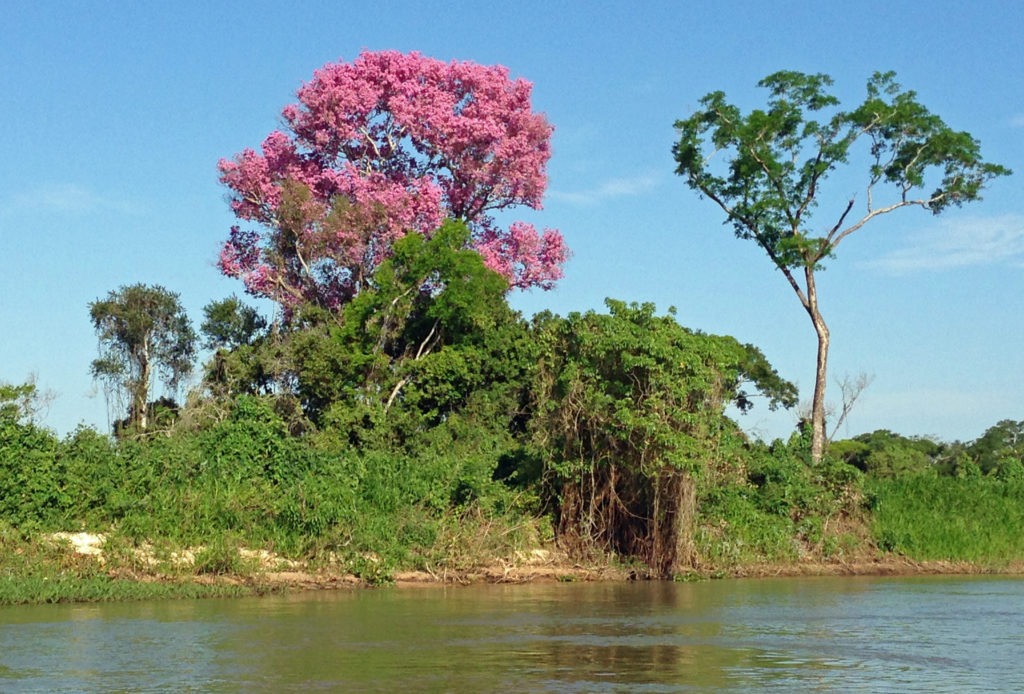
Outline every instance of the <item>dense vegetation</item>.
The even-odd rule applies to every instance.
[[[385,52],[322,68],[282,113],[285,129],[219,165],[237,218],[256,229],[233,228],[220,256],[221,272],[244,280],[248,293],[277,303],[273,321],[233,296],[206,305],[200,331],[208,353],[200,384],[182,397],[179,388],[193,368],[199,339],[175,294],[160,286],[127,285],[88,305],[101,347],[91,373],[126,401],[111,436],[83,427],[61,439],[35,421],[39,395],[30,383],[0,388],[0,602],[134,595],[193,594],[225,590],[191,580],[204,575],[257,576],[260,552],[380,583],[405,568],[447,575],[553,544],[577,562],[629,564],[638,576],[710,575],[757,564],[874,559],[885,553],[995,565],[1024,558],[1024,544],[1017,535],[1024,501],[1024,422],[1002,421],[970,445],[911,439],[884,430],[829,444],[824,434],[823,350],[812,414],[787,441],[751,441],[725,411],[795,406],[798,394],[755,346],[686,328],[651,305],[606,300],[607,312],[519,316],[506,302],[509,287],[551,287],[569,254],[559,234],[518,222],[501,230],[491,214],[518,206],[540,207],[552,128],[529,108],[529,83],[508,78],[507,70]],[[740,236],[755,238],[793,285],[828,346],[813,291],[813,273],[840,240],[882,209],[840,232],[845,212],[827,240],[803,238],[802,214],[813,205],[816,185],[858,135],[878,126],[871,186],[884,178],[903,185],[903,202],[935,209],[975,198],[986,179],[1009,172],[977,161],[976,141],[916,112],[911,93],[895,97],[891,115],[875,101],[834,119],[826,138],[819,123],[802,121],[801,102],[813,111],[834,101],[818,92],[828,78],[779,72],[770,114],[754,111],[737,146],[753,137],[727,183],[697,166],[700,135],[721,115],[720,93],[701,102],[715,108],[686,122],[676,155],[689,183],[715,200],[738,195],[741,215],[725,204]],[[104,563],[71,554],[53,534],[78,529],[105,534]],[[808,137],[824,148],[801,169],[764,164],[760,147],[767,138],[793,161]],[[948,190],[924,202],[907,200],[907,190],[922,185],[920,167],[947,164]],[[794,213],[759,181],[760,169],[796,185]],[[903,137],[923,122],[939,129],[923,140]],[[159,588],[123,580],[155,574],[168,578]],[[789,272],[799,269],[808,277],[806,298]],[[889,75],[869,83],[896,94]]]
[[[1024,423],[1001,422],[971,445],[940,443],[881,431],[834,443],[824,461],[812,463],[808,429],[771,444],[750,441],[725,413],[725,407],[793,406],[797,391],[774,371],[759,350],[731,339],[688,330],[650,306],[608,301],[608,313],[540,315],[528,322],[507,307],[504,278],[485,268],[477,252],[463,249],[466,228],[451,222],[429,239],[408,234],[357,297],[337,314],[308,308],[287,324],[270,324],[235,298],[208,305],[202,331],[215,351],[206,364],[204,381],[182,407],[163,397],[149,421],[129,421],[111,437],[83,427],[61,439],[33,421],[33,385],[4,386],[0,394],[0,506],[4,541],[12,558],[41,533],[83,529],[110,533],[109,552],[126,568],[144,571],[132,550],[146,544],[159,562],[185,547],[203,547],[190,573],[245,573],[243,548],[260,549],[382,581],[399,568],[451,573],[553,541],[578,560],[635,562],[654,577],[723,571],[759,562],[866,559],[888,550],[921,559],[961,559],[993,564],[1024,557],[1024,546],[1015,535],[1024,498]],[[85,586],[104,579],[94,566],[75,562]]]

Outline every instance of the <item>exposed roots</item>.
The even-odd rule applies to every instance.
[[[562,501],[557,529],[560,546],[572,556],[587,559],[599,554],[611,554],[638,558],[648,564],[657,575],[669,577],[694,568],[696,563],[693,534],[696,505],[696,486],[692,477],[686,473],[667,466],[651,477],[609,465],[597,467],[578,481],[563,484],[561,496]]]

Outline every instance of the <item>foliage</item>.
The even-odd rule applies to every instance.
[[[796,558],[795,524],[789,516],[766,512],[758,502],[756,488],[749,484],[739,484],[711,487],[698,496],[696,527],[694,539],[695,552],[699,559],[695,566],[729,568],[747,563],[764,562],[785,562]]]
[[[607,300],[610,314],[574,313],[564,319],[547,314],[535,319],[535,331],[542,350],[534,395],[534,412],[530,423],[534,444],[543,458],[549,482],[560,498],[558,530],[563,542],[580,552],[596,548],[642,558],[662,573],[674,574],[693,561],[692,528],[695,498],[695,479],[726,463],[739,434],[723,413],[725,406],[739,397],[739,385],[747,379],[766,390],[772,401],[792,406],[795,393],[764,361],[763,356],[731,338],[705,335],[682,328],[672,316],[656,317],[653,304],[639,305]]]
[[[707,486],[701,491],[699,548],[703,557],[714,565],[731,565],[754,561],[788,561],[813,556],[826,557],[838,551],[841,539],[836,529],[858,513],[861,500],[861,475],[858,470],[830,457],[814,464],[810,457],[810,432],[805,428],[793,435],[787,443],[777,441],[769,445],[759,443],[747,445],[742,460],[743,477],[722,480],[720,484]]]
[[[977,440],[967,447],[965,453],[974,460],[983,474],[995,474],[1004,479],[1024,479],[1024,421],[1003,420],[991,427]]]
[[[294,397],[308,421],[345,445],[399,446],[403,437],[416,436],[473,403],[477,410],[488,403],[497,426],[507,426],[516,414],[534,349],[521,318],[508,308],[504,295],[507,285],[503,278],[486,268],[478,254],[463,248],[469,232],[462,223],[448,222],[430,238],[412,233],[396,242],[392,256],[381,264],[358,296],[337,314],[307,306],[297,311],[286,331],[273,331],[231,351],[219,350],[206,377],[211,393],[223,395],[274,393],[280,402]]]
[[[101,356],[91,364],[94,377],[126,392],[130,400],[128,424],[146,430],[148,422],[147,412],[148,396],[157,373],[167,388],[173,391],[191,369],[195,354],[196,336],[176,294],[156,285],[136,284],[122,287],[109,293],[106,299],[89,303],[90,316],[99,339]]]
[[[54,395],[50,392],[40,392],[35,383],[35,377],[31,376],[26,382],[21,384],[10,384],[0,381],[0,418],[22,423],[33,423],[47,406]]]
[[[413,233],[399,240],[392,257],[381,264],[360,295],[340,315],[304,308],[287,331],[264,330],[240,340],[232,331],[239,306],[207,314],[212,331],[239,344],[218,349],[219,368],[207,370],[211,397],[192,403],[183,420],[161,436],[114,441],[83,428],[63,442],[33,428],[19,408],[3,407],[12,432],[10,464],[0,470],[0,482],[9,486],[7,516],[16,522],[53,527],[114,528],[132,543],[159,539],[185,546],[205,546],[195,570],[217,573],[239,568],[238,545],[270,547],[290,556],[331,557],[374,581],[385,580],[397,566],[452,566],[473,559],[477,551],[508,552],[534,523],[523,518],[519,500],[533,497],[493,479],[498,462],[517,446],[513,433],[534,352],[523,323],[505,304],[506,280],[486,268],[478,254],[464,248],[469,233],[463,224],[450,223],[428,239]],[[27,449],[39,449],[40,461],[25,455]]]
[[[871,433],[860,435],[852,439],[832,443],[829,447],[829,454],[873,477],[888,477],[911,476],[926,474],[935,474],[937,470],[936,463],[943,454],[945,446],[925,438],[908,438],[886,430],[878,430]]]
[[[239,395],[264,395],[293,393],[296,387],[291,349],[292,333],[281,332],[276,325],[251,337],[250,342],[229,348],[224,347],[218,348],[205,366],[203,383],[210,396],[219,401],[225,401]]]
[[[732,386],[732,403],[743,413],[749,412],[754,405],[754,399],[759,395],[768,399],[768,409],[774,411],[780,407],[791,408],[798,403],[798,391],[795,385],[781,377],[768,361],[760,349],[751,344],[743,344],[739,359],[735,366],[737,372],[736,381]],[[755,390],[751,393],[745,389],[751,385]],[[720,338],[727,341],[733,338]]]
[[[14,523],[37,522],[50,518],[53,513],[69,501],[63,486],[64,470],[58,458],[59,440],[49,431],[36,425],[30,418],[35,388],[32,384],[12,385],[0,385],[0,517]]]
[[[253,307],[245,305],[235,295],[223,300],[210,302],[203,310],[205,318],[200,330],[206,337],[204,346],[211,349],[219,349],[234,350],[241,346],[252,344],[263,332],[267,327],[266,321]]]
[[[157,542],[179,547],[200,547],[192,573],[249,572],[239,547],[271,549],[282,555],[317,560],[320,556],[374,580],[383,580],[397,568],[459,567],[482,558],[473,552],[506,554],[517,548],[532,522],[518,511],[517,492],[492,479],[497,460],[511,443],[504,428],[471,415],[453,415],[405,451],[383,448],[340,451],[331,435],[293,437],[275,409],[274,398],[242,396],[227,418],[200,431],[176,428],[167,436],[114,440],[83,428],[61,441],[27,423],[0,428],[0,512],[5,520],[27,531],[54,531],[81,527],[115,533],[129,543]]]
[[[815,273],[830,258],[841,241],[874,218],[902,207],[918,206],[937,214],[949,207],[980,199],[981,188],[993,178],[1011,173],[1007,168],[982,161],[979,143],[966,132],[956,132],[918,102],[914,91],[902,91],[893,73],[877,73],[868,81],[866,101],[849,111],[838,110],[839,100],[826,90],[833,82],[827,75],[785,71],[772,74],[758,84],[770,92],[767,109],[756,109],[745,115],[718,90],[703,97],[700,108],[687,119],[675,122],[680,137],[673,150],[679,175],[684,177],[688,186],[720,205],[738,238],[754,241],[785,277],[813,322],[819,344],[812,414],[813,437],[812,456],[820,461],[825,449],[825,390],[829,333],[818,307]],[[823,197],[824,184],[833,170],[848,162],[858,142],[866,146],[869,163],[864,180],[866,208],[861,216],[847,219],[855,204],[854,197],[820,228],[827,229],[822,236],[811,230],[811,215]],[[711,160],[724,152],[725,160],[720,166]],[[815,119],[813,114],[830,110],[833,115]]]
[[[870,556],[859,523],[861,472],[853,465],[831,457],[812,464],[808,432],[796,433],[788,443],[748,443],[727,418],[714,419],[715,408],[672,411],[652,386],[665,385],[686,340],[670,349],[636,326],[645,319],[661,323],[652,308],[611,304],[615,320],[592,314],[540,320],[547,342],[536,378],[550,379],[557,352],[545,351],[552,345],[567,345],[559,387],[576,385],[568,403],[587,396],[595,411],[574,410],[584,440],[559,442],[576,457],[553,454],[538,438],[566,400],[552,402],[543,417],[526,425],[534,441],[526,442],[505,409],[514,399],[481,388],[428,427],[408,400],[396,400],[376,436],[352,445],[348,430],[323,426],[314,433],[292,434],[274,396],[239,396],[224,419],[206,421],[200,430],[175,426],[166,436],[115,440],[84,427],[61,440],[32,423],[9,399],[25,389],[6,387],[8,399],[0,404],[0,514],[12,527],[11,555],[0,601],[125,598],[137,594],[87,562],[13,538],[78,527],[112,532],[111,561],[129,571],[147,570],[129,559],[138,543],[155,541],[156,556],[167,558],[174,547],[199,547],[194,567],[171,571],[185,580],[190,573],[250,573],[254,569],[239,548],[268,548],[281,555],[337,565],[372,582],[387,582],[398,568],[453,571],[536,544],[543,530],[541,498],[554,505],[562,544],[579,532],[565,523],[572,514],[595,533],[603,521],[620,524],[591,547],[651,560],[658,575],[716,571],[753,563]],[[869,476],[865,480],[872,533],[879,547],[918,559],[959,559],[998,563],[1024,556],[1016,531],[1022,492],[1018,481],[982,471],[965,453],[957,477]],[[686,559],[665,567],[651,551],[658,502],[663,510],[672,499],[691,504],[673,509],[688,515]],[[695,365],[681,381],[692,388],[701,374],[728,373],[735,342],[661,326],[660,332],[699,339],[687,354]],[[882,431],[860,437],[859,446],[938,446]],[[682,457],[654,460],[651,453],[675,443]],[[549,445],[562,435],[556,426],[547,431]],[[681,426],[679,432],[666,429],[656,416]],[[580,332],[558,333],[571,319]],[[660,544],[661,552],[672,552],[671,537]],[[629,412],[632,403],[646,403],[639,414]],[[607,385],[596,379],[599,371],[610,375]],[[167,590],[189,593],[188,583]],[[676,527],[663,520],[660,531]]]
[[[232,190],[232,209],[240,219],[263,225],[264,231],[243,231],[235,226],[221,254],[220,267],[225,274],[243,279],[249,292],[293,307],[305,302],[333,309],[355,296],[398,240],[410,230],[429,236],[446,217],[462,220],[472,227],[472,243],[489,265],[516,287],[552,287],[568,254],[559,233],[548,229],[540,236],[532,226],[518,221],[507,230],[500,229],[489,213],[519,205],[539,208],[546,183],[545,167],[550,154],[551,126],[530,108],[530,83],[509,78],[507,69],[464,62],[445,63],[418,55],[388,51],[362,53],[355,62],[325,64],[298,92],[299,101],[281,112],[288,132],[275,131],[266,138],[260,154],[248,148],[233,159],[220,161],[221,180]]]
[[[448,222],[429,239],[413,233],[396,242],[393,256],[380,265],[370,285],[344,310],[340,327],[332,331],[333,338],[353,360],[363,393],[377,392],[385,411],[399,398],[415,398],[420,410],[431,409],[440,416],[477,387],[486,383],[486,368],[501,355],[480,353],[488,334],[516,321],[503,299],[507,284],[499,275],[487,269],[476,252],[462,250],[469,232],[462,223]]]

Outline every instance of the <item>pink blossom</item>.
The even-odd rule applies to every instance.
[[[352,63],[331,63],[320,68],[298,92],[298,102],[282,109],[285,131],[274,131],[264,140],[260,152],[249,149],[219,163],[220,179],[232,191],[231,206],[238,218],[260,224],[261,232],[241,232],[235,227],[221,254],[220,267],[225,274],[242,278],[250,292],[290,304],[302,298],[335,307],[350,298],[376,266],[387,257],[395,240],[412,231],[430,235],[446,216],[466,221],[473,233],[473,244],[489,266],[508,278],[512,287],[552,287],[569,253],[557,231],[547,230],[540,236],[532,226],[516,222],[507,231],[495,228],[490,212],[520,205],[539,209],[547,181],[546,172],[552,129],[542,114],[533,113],[530,106],[531,84],[521,79],[511,80],[505,67],[426,59],[418,53],[364,52]],[[306,192],[299,203],[295,186]]]
[[[509,279],[510,286],[518,288],[538,287],[549,290],[563,276],[562,267],[569,257],[569,252],[559,232],[546,228],[543,235],[538,235],[534,226],[521,222],[512,223],[507,233],[489,229],[478,239],[475,247],[484,259],[484,264]]]

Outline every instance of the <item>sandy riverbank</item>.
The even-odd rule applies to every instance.
[[[576,562],[557,550],[537,548],[528,552],[518,552],[510,558],[456,571],[399,571],[392,574],[389,582],[399,587],[461,585],[477,583],[499,583],[624,581],[647,578],[635,569],[613,565],[583,564]],[[1024,563],[1019,562],[996,568],[964,562],[938,561],[920,562],[892,555],[855,561],[804,561],[788,563],[752,564],[707,571],[695,571],[687,577],[695,581],[705,578],[755,578],[796,576],[890,576],[1000,574],[1024,574]],[[286,589],[311,590],[350,589],[368,586],[369,582],[330,565],[314,569],[263,550],[239,550],[239,554],[252,570],[242,573],[199,573],[189,578],[199,583],[244,586],[263,592]],[[145,545],[138,549],[139,561],[126,565],[122,563],[110,566],[108,576],[144,582],[181,580],[181,574],[169,575],[162,570],[169,560],[184,569],[201,552],[202,548],[182,550],[158,563]],[[103,563],[105,538],[102,534],[80,533],[60,533],[48,536],[50,540],[67,546],[70,551]]]

